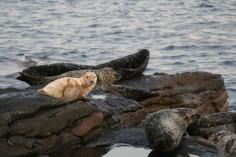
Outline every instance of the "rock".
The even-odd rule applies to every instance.
[[[191,117],[195,114],[194,110],[181,108],[182,109],[168,109],[159,111],[148,115],[144,123],[145,131],[150,142],[155,150],[166,152],[171,151],[177,148],[179,145],[181,141],[183,135],[188,126],[192,121]]]
[[[108,67],[113,69],[120,75],[120,79],[126,80],[137,76],[140,76],[146,68],[147,65],[149,60],[149,51],[145,49],[142,49],[136,53],[122,57],[122,58],[117,59],[101,64],[95,66],[79,65],[67,63],[59,63],[47,65],[32,66],[26,69],[22,72],[20,74],[17,78],[18,79],[26,82],[31,85],[45,83],[50,80],[67,75],[71,75],[75,76],[80,75],[80,71],[79,73],[78,70],[83,70],[82,72],[85,72],[89,70],[99,69],[106,68]],[[71,71],[75,71],[73,70],[77,70],[76,72],[66,73],[68,74],[62,74]],[[101,73],[102,72],[97,71],[97,73]],[[62,75],[60,76],[57,75]]]
[[[118,137],[119,132],[110,137],[116,139],[111,144],[123,141],[133,145],[142,145],[141,136],[145,135],[142,124],[142,120],[147,116],[147,112],[155,112],[161,109],[187,107],[187,110],[198,109],[203,113],[215,112],[227,110],[227,94],[221,76],[213,74],[201,72],[187,73],[173,75],[164,74],[160,75],[152,75],[136,77],[128,80],[122,80],[106,89],[97,88],[89,94],[84,101],[78,101],[66,104],[50,97],[38,95],[36,91],[38,87],[33,87],[25,89],[21,91],[12,91],[0,95],[0,151],[1,157],[7,157],[28,156],[42,154],[46,155],[52,152],[59,150],[73,148],[82,148],[96,140],[100,136],[106,135],[106,131],[115,128],[126,126],[128,130],[120,130],[123,135]],[[178,146],[185,128],[190,122],[192,117],[185,113],[176,112],[169,117],[177,116],[180,120],[179,131],[173,138],[176,142],[169,142],[171,145],[166,147],[173,149]],[[65,70],[66,64],[54,67],[46,72],[43,70],[46,66],[37,67],[35,71],[31,69],[33,73],[42,68],[42,75],[49,75],[49,72],[55,68],[60,72]],[[73,70],[77,66],[69,65],[69,70]],[[143,134],[137,134],[137,129],[143,130]],[[171,139],[171,136],[165,136]]]
[[[26,91],[16,92],[4,94],[0,95],[0,126],[7,125],[18,119],[26,117],[32,115],[36,114],[36,113],[49,108],[58,107],[64,105],[65,105],[57,100],[57,99],[50,97],[38,95],[35,89],[29,89]]]
[[[224,86],[224,82],[221,75],[213,74],[205,72],[185,72],[187,73],[169,75],[167,74],[161,74],[149,75],[138,77],[131,79],[119,82],[118,85],[113,86],[110,92],[114,92],[118,93],[123,96],[129,98],[139,101],[142,106],[144,106],[145,110],[150,113],[163,109],[172,108],[179,108],[183,107],[190,108],[198,108],[199,113],[203,114],[205,113],[220,112],[224,112],[228,111],[228,95],[226,90]]]
[[[188,129],[188,131],[190,134],[191,135],[200,136],[206,138],[207,138],[213,134],[216,134],[217,132],[224,131],[236,132],[236,113],[234,112],[223,112],[219,113],[214,113],[202,116],[191,124]]]
[[[13,136],[8,139],[8,144],[11,145],[20,145],[25,147],[29,149],[32,149],[39,146],[40,145],[39,141],[35,140],[37,139],[31,138],[27,138],[20,136]]]
[[[128,144],[133,146],[136,147],[149,147],[150,145],[150,144],[145,133],[144,129],[139,127],[135,127],[129,126],[120,125],[113,128],[110,128],[104,131],[104,133],[102,133],[100,137],[86,145],[87,148],[93,148],[99,146],[107,146],[120,143],[124,144]]]
[[[85,119],[84,119],[80,122],[79,123],[77,127],[73,128],[71,132],[72,132],[72,134],[79,137],[83,137],[84,136],[90,131],[94,128],[95,128],[101,125],[104,119],[104,115],[100,112],[96,112],[98,113],[94,113],[89,117]]]
[[[122,114],[121,119],[121,124],[129,126],[135,126],[141,123],[142,120],[145,119],[145,118],[147,114],[144,109],[140,109],[134,112],[129,112]]]
[[[105,130],[96,140],[90,142],[86,147],[70,149],[61,149],[57,151],[50,153],[50,157],[76,157],[80,156],[93,157],[100,157],[105,155],[108,151],[114,147],[116,148],[117,144],[122,144],[122,146],[127,146],[131,151],[133,147],[142,147],[149,150],[150,144],[143,128],[129,127],[119,126],[114,128]],[[214,146],[205,144],[197,138],[184,136],[179,146],[175,151],[171,152],[164,152],[150,151],[148,157],[188,157],[191,153],[191,157],[199,156],[200,157],[218,157],[217,150]]]
[[[40,113],[31,118],[27,119],[23,119],[19,121],[17,121],[11,125],[11,135],[23,135],[27,137],[41,137],[48,136],[52,134],[54,134],[65,128],[70,127],[76,121],[90,115],[95,111],[94,107],[87,103],[85,103],[81,101],[82,102],[69,104],[63,107],[54,109],[55,110],[45,111]],[[36,129],[36,128],[40,128],[41,129]]]
[[[236,155],[236,134],[231,132],[225,131],[221,131],[217,133],[212,135],[210,138],[211,141],[217,146],[219,154],[219,157],[235,157]]]
[[[62,148],[67,145],[76,143],[80,148],[90,141],[98,137],[104,130],[120,123],[123,114],[135,112],[144,111],[140,105],[135,101],[119,96],[97,90],[93,91],[89,97],[84,101],[78,101],[68,104],[64,104],[46,97],[42,97],[36,94],[32,94],[35,89],[28,89],[28,91],[11,93],[11,94],[0,97],[1,105],[0,103],[1,113],[0,138],[0,151],[1,157],[29,156],[42,153],[43,154]],[[116,117],[118,120],[111,123],[112,117]]]

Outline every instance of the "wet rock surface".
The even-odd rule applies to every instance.
[[[0,153],[3,156],[14,156],[38,154],[52,152],[62,147],[76,143],[77,147],[81,148],[110,128],[121,125],[132,127],[140,126],[143,131],[142,122],[148,113],[157,111],[167,108],[172,108],[185,107],[194,109],[198,107],[208,113],[209,112],[223,111],[227,110],[227,94],[224,87],[222,78],[218,75],[207,73],[199,72],[195,73],[186,73],[174,75],[166,75],[168,74],[143,76],[126,81],[122,81],[105,90],[98,88],[89,94],[85,101],[79,101],[67,104],[59,102],[58,100],[45,96],[37,95],[36,90],[37,86],[20,91],[12,92],[0,95],[0,110],[1,114],[0,119],[0,133],[1,137],[0,146]],[[136,131],[129,128],[129,132],[125,133],[129,136]],[[127,140],[129,144],[135,144],[131,140]],[[183,131],[177,141],[179,144]],[[144,141],[136,141],[138,145]],[[116,141],[109,144],[117,143]],[[194,80],[194,84],[190,83]],[[126,137],[119,137],[125,139]]]
[[[73,149],[68,148],[63,150],[60,150],[50,153],[50,157],[76,157],[80,156],[93,157],[100,157],[105,154],[109,151],[111,145],[116,144],[121,144],[121,142],[123,146],[130,146],[137,147],[150,148],[150,144],[145,132],[144,129],[136,127],[131,127],[120,126],[110,129],[108,129],[100,135],[100,137],[82,148],[78,149],[72,148]],[[184,136],[179,146],[176,150],[169,152],[150,151],[148,157],[189,157],[189,155],[194,155],[202,157],[218,157],[217,150],[213,145],[207,145],[203,142],[197,138],[193,137]]]
[[[112,90],[120,94],[125,97],[133,99],[139,101],[142,106],[143,106],[147,112],[154,112],[161,109],[182,107],[191,108],[198,108],[199,113],[221,112],[228,111],[229,106],[227,101],[228,95],[226,91],[224,86],[224,82],[221,75],[204,72],[191,72],[193,73],[186,72],[186,73],[170,75],[161,73],[162,74],[157,73],[152,75],[143,76],[128,80],[120,82],[118,86],[113,86]]]
[[[142,75],[147,65],[149,58],[149,52],[146,50],[142,50],[137,53],[96,66],[88,66],[65,63],[36,66],[31,67],[23,71],[18,79],[23,80],[31,84],[41,84],[42,82],[34,82],[32,75],[41,78],[54,77],[75,70],[81,70],[111,68],[121,76],[114,84],[110,84],[104,88],[97,86],[88,96],[85,100],[68,103],[63,103],[54,98],[46,96],[38,95],[36,90],[41,87],[34,86],[20,90],[11,90],[5,89],[0,92],[0,157],[7,157],[29,156],[41,154],[45,155],[60,151],[69,150],[73,151],[82,148],[87,148],[91,149],[101,145],[110,145],[118,143],[125,143],[131,145],[145,147],[150,147],[150,142],[155,145],[155,140],[159,138],[153,130],[160,131],[160,136],[164,133],[166,139],[161,140],[162,150],[167,151],[173,155],[185,156],[189,153],[207,155],[215,157],[216,149],[190,137],[186,137],[184,133],[189,124],[194,120],[194,130],[204,128],[205,123],[198,122],[207,114],[214,112],[226,112],[228,109],[228,96],[224,86],[224,81],[220,75],[203,72],[195,72],[171,75],[165,74]],[[155,118],[145,122],[147,137],[143,127],[144,119],[152,112]],[[165,114],[160,116],[156,115],[158,111],[162,113],[163,109],[173,109],[170,114]],[[234,115],[229,115],[227,119],[233,129]],[[213,116],[214,124],[221,125],[225,124]],[[192,113],[201,115],[200,119],[192,119]],[[166,134],[162,131],[166,127],[170,134]],[[162,119],[166,119],[168,125],[162,124]],[[183,112],[174,108],[184,108]],[[152,126],[150,131],[147,126]],[[198,132],[196,135],[201,136]],[[159,147],[160,143],[155,146]],[[205,126],[209,128],[212,126]]]

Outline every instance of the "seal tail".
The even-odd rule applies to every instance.
[[[20,72],[20,74],[17,78],[17,79],[25,82],[29,84],[30,85],[35,85],[42,84],[46,82],[46,79],[45,78],[40,76],[36,77],[37,76],[31,76],[23,72]]]

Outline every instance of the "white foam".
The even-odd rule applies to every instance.
[[[200,157],[200,156],[192,154],[189,154],[190,157]]]
[[[94,99],[100,99],[105,100],[107,96],[105,95],[100,95],[102,94],[98,95],[93,95],[95,94],[91,95]]]

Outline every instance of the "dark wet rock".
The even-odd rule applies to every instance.
[[[19,92],[12,93],[1,96],[0,101],[2,102],[0,105],[1,109],[0,144],[0,151],[1,157],[20,156],[31,156],[29,155],[44,153],[59,149],[74,142],[78,144],[80,147],[86,144],[90,141],[96,138],[106,129],[118,124],[122,121],[123,117],[127,117],[127,113],[139,113],[140,111],[144,112],[141,107],[136,101],[101,91],[93,91],[85,101],[78,101],[68,104],[64,104],[48,97],[42,97],[33,93],[36,89],[30,89],[24,92],[25,93]],[[116,117],[117,121],[113,121],[113,117]],[[139,123],[141,120],[139,117]]]
[[[121,119],[121,124],[129,126],[136,126],[141,123],[141,122],[147,115],[147,114],[144,109],[140,109],[134,112],[129,112],[122,114]]]
[[[123,79],[123,80],[132,78],[138,76],[140,76],[146,68],[147,65],[149,60],[149,51],[145,49],[143,49],[133,54],[125,56],[121,58],[117,59],[101,64],[95,66],[79,65],[67,63],[59,63],[47,65],[32,66],[20,73],[20,76],[17,77],[17,79],[24,81],[31,85],[38,84],[47,83],[50,79],[54,79],[61,76],[57,76],[67,72],[77,70],[77,72],[65,74],[63,75],[71,75],[76,76],[79,74],[78,70],[83,70],[84,73],[87,70],[100,69],[109,67],[110,68],[114,69],[120,75],[119,79]]]
[[[112,86],[111,92],[115,92],[125,97],[133,99],[139,101],[142,106],[143,106],[147,112],[154,112],[162,109],[183,107],[190,108],[198,108],[199,113],[223,112],[228,111],[228,95],[226,90],[224,86],[224,82],[221,75],[204,72],[194,72],[190,73],[188,72],[186,73],[169,75],[167,74],[161,74],[149,75],[143,76],[120,82],[116,85]]]
[[[148,141],[147,137],[143,128],[136,127],[132,127],[126,126],[121,125],[114,128],[107,129],[105,132],[103,132],[99,138],[86,145],[86,147],[91,148],[98,146],[107,146],[120,143],[125,144],[127,144],[138,147],[149,147],[150,145],[149,141]]]
[[[71,130],[72,134],[76,136],[81,137],[85,136],[90,131],[94,128],[98,127],[99,126],[103,123],[104,117],[104,115],[100,112],[98,112],[93,114],[89,117],[84,119],[80,122],[79,123],[78,125]]]
[[[53,110],[45,111],[42,112],[29,119],[23,119],[19,121],[17,121],[11,125],[10,126],[11,130],[11,135],[22,135],[26,137],[37,137],[41,136],[42,137],[57,133],[61,130],[70,126],[77,120],[90,115],[91,114],[95,111],[94,107],[87,103],[81,102],[77,103],[75,103],[69,104],[60,108],[57,108]],[[41,129],[36,129],[36,128],[40,128]]]
[[[213,134],[216,134],[217,132],[224,131],[236,132],[236,113],[234,112],[222,112],[220,113],[214,113],[202,116],[197,120],[189,126],[188,131],[191,135],[201,136],[202,137],[207,138]]]
[[[29,149],[32,149],[40,145],[39,141],[35,140],[37,139],[31,138],[27,138],[20,136],[12,136],[7,140],[9,141],[7,141],[9,145],[20,145],[25,147]]]
[[[171,151],[177,148],[179,145],[181,141],[182,137],[188,126],[192,121],[192,117],[195,113],[193,109],[179,108],[181,109],[168,109],[149,114],[145,120],[144,125],[147,136],[151,144],[153,144],[153,148],[156,150],[166,152]]]
[[[221,131],[217,133],[212,135],[210,138],[210,139],[212,142],[213,143],[217,146],[219,154],[219,157],[235,157],[236,155],[236,134],[231,132],[225,131]]]
[[[220,75],[201,72],[194,72],[172,75],[160,74],[136,77],[128,80],[122,80],[113,85],[105,90],[98,88],[91,92],[85,100],[66,104],[50,97],[38,95],[36,91],[38,87],[33,87],[19,91],[8,92],[0,95],[0,151],[1,157],[24,156],[28,156],[40,154],[48,154],[57,150],[70,149],[74,148],[78,149],[90,144],[100,136],[107,138],[107,142],[112,141],[110,144],[122,142],[133,145],[143,145],[148,143],[143,127],[142,121],[147,116],[147,112],[155,112],[161,109],[186,107],[191,108],[186,110],[198,109],[196,110],[205,113],[223,111],[227,111],[228,106],[227,101],[228,96],[224,87],[223,80]],[[168,141],[173,144],[173,148],[179,143],[186,126],[192,119],[188,118],[188,114],[184,112],[179,118],[180,124],[184,128],[179,127],[179,137],[175,136],[176,143]],[[119,132],[109,134],[109,129],[116,128]],[[122,126],[126,126],[126,129],[119,129]],[[203,149],[208,149],[208,147],[200,147]],[[67,65],[63,65],[62,70]],[[70,67],[72,70],[75,65]],[[143,140],[141,136],[146,137]],[[177,114],[172,114],[171,117]],[[42,73],[43,75],[48,73]]]
[[[9,127],[7,126],[0,126],[0,137],[4,137],[8,135],[9,129]]]
[[[121,144],[121,146],[133,147],[143,147],[149,150],[150,144],[145,133],[144,129],[135,127],[129,127],[119,126],[111,129],[108,129],[100,135],[97,139],[92,141],[84,147],[80,149],[74,147],[74,149],[61,149],[55,152],[50,153],[50,157],[76,157],[80,156],[97,157],[101,157],[111,149],[114,144]],[[163,152],[151,151],[148,157],[189,157],[190,154],[202,157],[218,157],[217,153],[217,149],[211,145],[207,145],[203,142],[197,138],[184,136],[178,148],[171,152]]]
[[[45,96],[38,95],[34,89],[31,90],[31,89],[26,92],[17,92],[4,94],[0,95],[0,126],[9,124],[10,123],[15,120],[32,115],[33,115],[38,112],[47,108],[51,108],[61,106],[64,104],[54,98]]]

